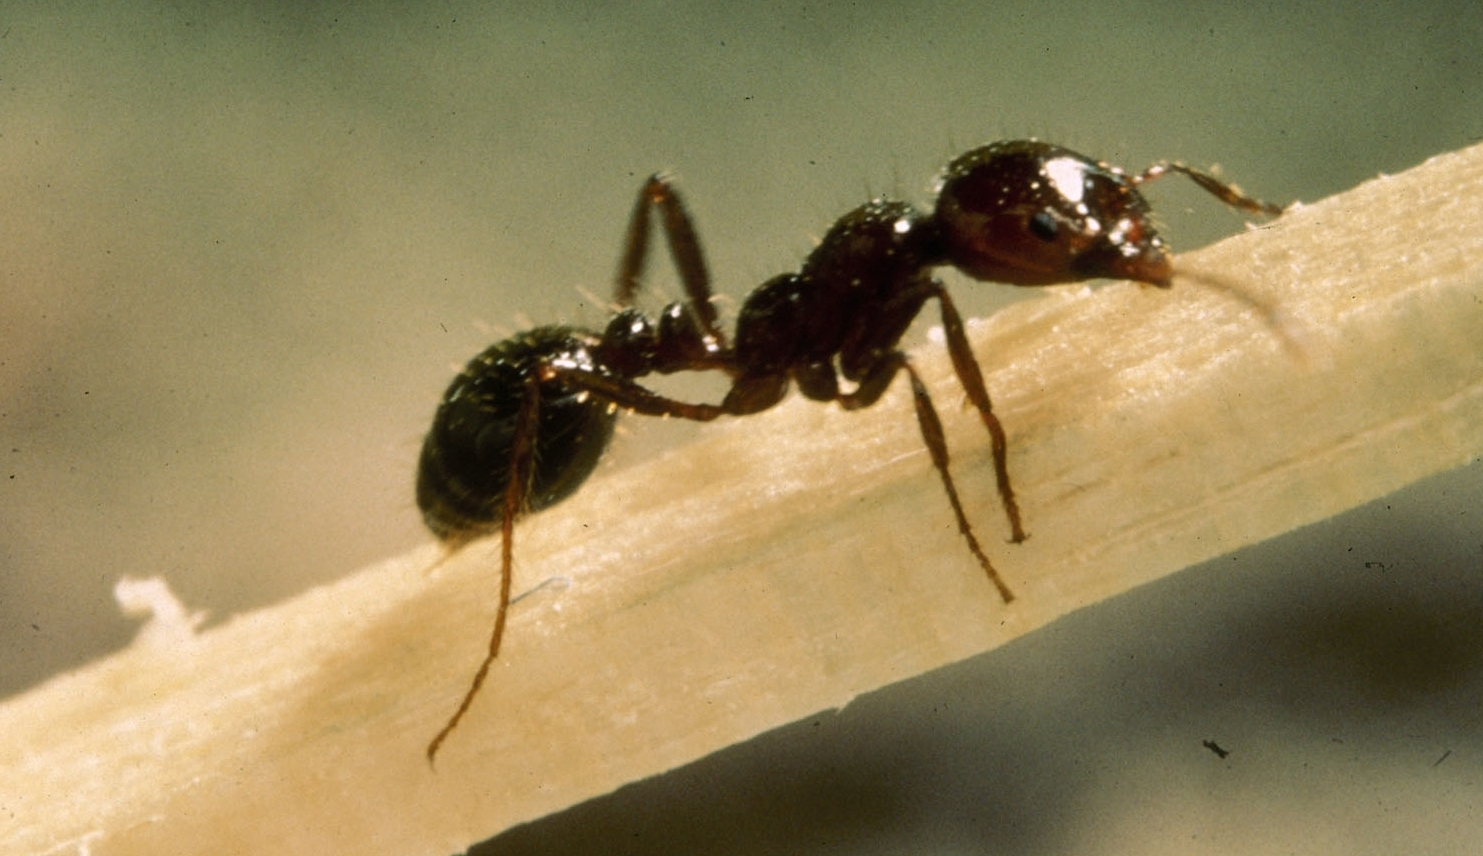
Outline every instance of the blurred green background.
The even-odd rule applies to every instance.
[[[1025,3],[599,4],[538,11],[516,4],[0,4],[0,694],[11,694],[126,644],[137,625],[119,615],[110,592],[118,577],[164,575],[184,601],[217,619],[270,603],[426,541],[409,490],[420,436],[453,369],[496,337],[537,320],[599,324],[631,197],[648,172],[674,170],[694,210],[719,290],[735,302],[768,276],[794,268],[832,219],[877,192],[925,202],[933,174],[955,153],[989,139],[1040,135],[1134,170],[1163,157],[1212,166],[1260,197],[1313,200],[1483,139],[1483,16],[1468,2],[1312,5]],[[1483,527],[1476,518],[1483,482],[1475,465],[1339,519],[1196,569],[1055,625],[1016,644],[491,841],[481,853],[775,853],[1474,852],[1483,820]],[[1172,178],[1149,190],[1172,244],[1188,249],[1240,229],[1241,219]],[[682,440],[689,428],[630,419],[606,470]],[[981,315],[1011,295],[951,280],[961,306]],[[667,271],[653,278],[659,295],[677,291]],[[1200,746],[1205,738],[1232,750],[1224,761]]]

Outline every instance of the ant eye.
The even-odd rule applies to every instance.
[[[1044,241],[1052,241],[1056,239],[1058,232],[1058,225],[1053,217],[1048,212],[1042,211],[1032,216],[1029,221],[1029,232]]]

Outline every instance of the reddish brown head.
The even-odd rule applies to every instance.
[[[1076,282],[1099,278],[1128,279],[1168,288],[1173,273],[1167,248],[1150,223],[1150,208],[1130,177],[1118,170],[1052,144],[1029,140],[996,143],[970,151],[950,163],[940,181],[936,215],[950,263],[979,280],[1029,286]]]

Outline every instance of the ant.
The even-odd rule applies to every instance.
[[[1168,249],[1150,223],[1150,209],[1138,186],[1167,173],[1183,174],[1228,205],[1246,212],[1278,215],[1284,209],[1254,199],[1203,171],[1164,161],[1135,176],[1050,143],[1027,140],[993,143],[967,152],[949,163],[937,185],[937,202],[930,214],[903,202],[876,199],[842,216],[796,271],[774,277],[752,291],[740,309],[733,343],[718,324],[707,268],[691,218],[674,185],[660,174],[643,184],[629,220],[615,286],[616,313],[602,334],[572,326],[541,326],[491,346],[468,364],[444,394],[421,452],[416,496],[426,524],[450,551],[498,530],[502,538],[500,593],[488,651],[455,713],[427,746],[429,762],[469,708],[499,651],[510,600],[514,521],[565,499],[592,473],[611,437],[618,410],[701,421],[759,413],[779,403],[794,382],[805,397],[857,411],[876,403],[900,372],[908,376],[919,427],[965,543],[1005,603],[1015,598],[978,542],[952,480],[943,428],[925,385],[898,342],[929,300],[937,300],[948,350],[959,382],[990,436],[998,491],[1016,544],[1027,538],[1007,469],[1007,443],[955,305],[932,269],[950,265],[978,281],[1036,287],[1108,277],[1170,288],[1174,273]],[[655,321],[632,306],[648,255],[651,212],[657,209],[686,297],[665,307]],[[684,402],[658,394],[637,383],[646,374],[713,370],[726,373],[732,386],[719,404]]]

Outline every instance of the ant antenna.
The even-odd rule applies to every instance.
[[[1212,273],[1182,269],[1175,269],[1175,276],[1224,294],[1254,311],[1277,337],[1289,354],[1300,360],[1306,360],[1305,349],[1302,343],[1306,337],[1298,324],[1274,305],[1253,295],[1238,282]],[[1171,173],[1183,175],[1193,181],[1199,187],[1233,208],[1255,214],[1279,216],[1291,207],[1268,203],[1245,194],[1236,185],[1220,180],[1212,174],[1175,161],[1155,163],[1139,174],[1128,178],[1130,184],[1137,186]]]
[[[1285,212],[1287,207],[1265,202],[1245,194],[1235,185],[1222,181],[1211,174],[1188,166],[1179,162],[1160,162],[1150,166],[1140,174],[1128,177],[1129,182],[1135,186],[1143,184],[1169,173],[1183,174],[1203,189],[1231,207],[1249,212],[1277,216]]]

